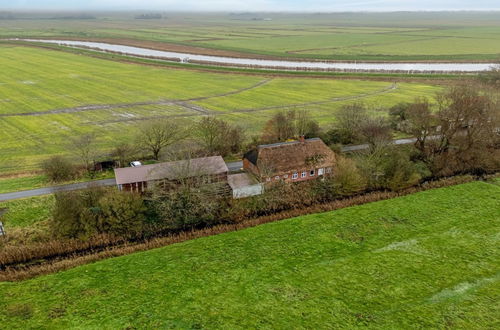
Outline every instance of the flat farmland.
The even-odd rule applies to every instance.
[[[104,38],[114,40],[156,43],[155,48],[189,47],[189,51],[198,52],[225,51],[237,56],[248,56],[252,55],[342,60],[399,61],[500,61],[500,12],[451,12],[401,13],[347,13],[315,14],[258,14],[254,13],[238,14],[167,14],[161,19],[135,19],[134,13],[97,15],[92,19],[57,19],[57,15],[30,14],[20,15],[18,20],[0,20],[0,37],[42,37],[88,39]]]
[[[54,154],[68,153],[68,138],[91,132],[97,133],[99,150],[105,152],[120,142],[135,142],[137,124],[146,119],[164,118],[182,121],[186,126],[205,115],[215,115],[240,125],[246,129],[248,136],[257,135],[267,120],[277,111],[291,109],[306,110],[326,128],[334,122],[333,112],[341,106],[353,102],[365,102],[374,114],[386,115],[387,108],[399,102],[410,101],[419,96],[433,96],[442,87],[423,83],[399,83],[369,80],[343,80],[331,78],[281,77],[205,72],[171,68],[158,68],[117,62],[61,52],[20,46],[0,46],[0,169],[1,174],[38,170],[41,161]]]

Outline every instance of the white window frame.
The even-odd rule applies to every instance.
[[[280,180],[280,176],[275,176],[275,180],[277,181]]]
[[[306,178],[307,176],[307,171],[302,171],[301,176],[301,178]]]
[[[324,174],[324,168],[319,168],[318,171],[318,176],[323,176]]]
[[[333,168],[329,167],[327,168],[326,169],[326,173],[329,173],[327,174],[332,173],[332,169]]]
[[[294,172],[296,173],[293,173],[292,178],[294,180],[298,179],[299,175],[298,172]]]
[[[288,179],[289,175],[287,174],[286,173],[283,177],[284,179]]]

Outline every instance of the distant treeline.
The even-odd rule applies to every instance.
[[[0,20],[11,20],[16,18],[14,14],[9,12],[0,12]]]
[[[16,16],[14,13],[10,12],[0,12],[0,20],[7,20],[24,19],[28,20],[33,19],[37,19],[60,20],[82,20],[97,19],[97,17],[92,15],[83,13],[81,14],[75,14],[60,16],[54,15],[56,16],[46,17],[32,17],[24,15],[25,16],[21,15]]]
[[[164,16],[160,13],[148,13],[144,14],[140,14],[135,16],[135,19],[162,19],[163,17]]]

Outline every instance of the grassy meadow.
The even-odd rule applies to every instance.
[[[500,251],[498,242],[500,187],[492,184],[476,182],[452,187],[427,191],[408,196],[325,213],[299,217],[244,230],[195,240],[162,248],[98,262],[55,274],[17,283],[0,283],[0,323],[7,328],[165,328],[350,328],[357,327],[380,328],[434,328],[479,329],[495,328],[498,324],[500,285]]]
[[[500,60],[500,12],[489,12],[363,13],[298,14],[256,13],[224,14],[188,14],[164,13],[164,19],[135,19],[136,13],[92,13],[90,19],[72,19],[71,14],[31,13],[15,13],[15,20],[0,20],[0,38],[15,37],[52,37],[130,39],[211,49],[285,57],[319,58],[343,60],[405,61],[416,60],[430,61],[435,60],[488,60]]]
[[[332,78],[280,77],[195,71],[171,68],[159,68],[134,64],[122,63],[62,52],[19,46],[0,45],[0,143],[0,174],[5,175],[38,170],[42,161],[51,155],[68,153],[68,138],[94,131],[98,137],[98,149],[104,152],[121,142],[134,142],[138,123],[146,119],[163,118],[182,121],[187,125],[204,115],[211,114],[241,125],[246,130],[248,136],[256,135],[271,116],[282,109],[305,109],[325,127],[332,124],[335,110],[343,105],[354,102],[364,102],[376,113],[385,115],[387,108],[399,102],[410,101],[419,96],[432,96],[442,88],[436,84],[402,82],[393,86],[393,82],[357,79],[344,80]],[[7,183],[2,178],[0,185],[13,183]]]
[[[21,228],[27,228],[33,226],[50,219],[53,205],[54,207],[55,199],[54,195],[49,195],[45,196],[41,196],[5,202],[0,202],[0,208],[7,208],[8,212],[4,216],[3,220],[6,230]]]

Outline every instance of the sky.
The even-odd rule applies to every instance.
[[[92,10],[96,9],[129,10],[135,9],[193,11],[331,11],[402,11],[463,10],[500,10],[500,0],[380,0],[0,0],[0,9],[41,9]]]

